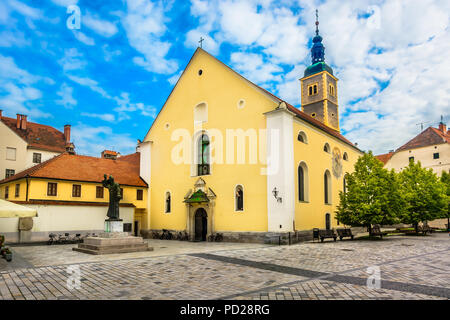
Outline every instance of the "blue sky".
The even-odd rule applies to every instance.
[[[99,155],[105,147],[125,153],[133,152],[138,139],[143,138],[202,37],[204,48],[249,79],[296,106],[300,104],[299,79],[310,62],[309,49],[314,31],[314,9],[319,8],[321,34],[326,48],[326,59],[340,80],[338,89],[342,132],[363,149],[381,153],[398,147],[420,131],[419,123],[437,126],[441,114],[448,120],[450,93],[450,63],[448,57],[450,51],[449,18],[450,6],[448,1],[429,0],[419,1],[279,1],[263,0],[233,1],[158,1],[136,0],[111,1],[91,0],[2,0],[0,4],[0,107],[6,116],[15,117],[16,113],[28,114],[31,121],[48,124],[60,129],[67,123],[72,124],[73,140],[79,154]],[[74,30],[67,28],[67,6],[75,4],[81,9],[81,29]]]

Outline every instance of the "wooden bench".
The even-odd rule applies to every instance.
[[[382,232],[379,225],[374,225],[371,230],[370,236],[380,236],[381,240],[384,235],[387,235],[387,232]]]
[[[329,230],[325,229],[323,230],[319,230],[319,236],[322,243],[326,238],[333,238],[335,242],[337,240],[337,236],[334,231],[335,230],[327,229]]]
[[[431,233],[434,231],[433,228],[427,225],[423,225],[425,226],[418,226],[418,232],[420,232],[424,235],[426,235],[428,232]]]
[[[344,237],[350,237],[352,241],[354,239],[354,235],[352,233],[350,228],[341,228],[336,230],[341,241],[342,241]]]

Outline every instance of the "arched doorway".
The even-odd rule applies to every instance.
[[[206,241],[207,229],[207,214],[205,209],[201,208],[200,208],[196,210],[195,215],[195,241]]]

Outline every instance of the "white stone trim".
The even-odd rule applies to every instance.
[[[285,109],[281,108],[266,113],[267,143],[267,197],[268,219],[268,232],[274,232],[293,231],[293,226],[295,215],[295,186],[294,159],[293,114]],[[278,202],[273,195],[272,191],[275,187],[280,191],[278,196],[282,198],[282,202]],[[274,153],[279,156],[273,157]]]

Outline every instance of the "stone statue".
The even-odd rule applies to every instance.
[[[104,174],[104,179],[102,182],[103,186],[109,190],[109,206],[108,210],[107,215],[109,218],[109,220],[118,220],[119,218],[119,202],[121,199],[121,191],[120,186],[118,183],[114,182],[114,178],[110,175],[108,179],[106,174]]]

